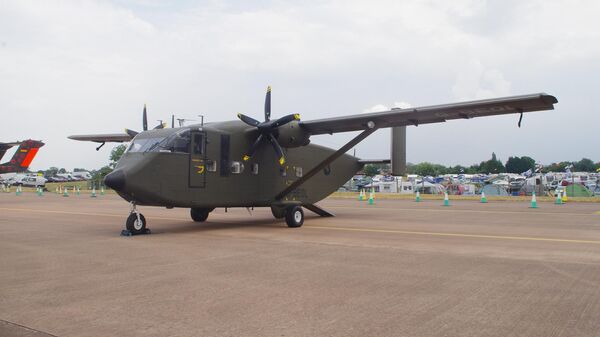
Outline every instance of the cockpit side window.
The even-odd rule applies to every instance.
[[[174,135],[169,140],[166,145],[166,149],[172,152],[189,153],[190,143],[190,134],[189,129],[185,131]]]

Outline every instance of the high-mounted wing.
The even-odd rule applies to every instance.
[[[129,142],[134,138],[130,134],[124,133],[116,133],[114,134],[104,134],[82,135],[74,135],[67,137],[70,139],[82,141],[90,141],[99,143],[112,142]]]
[[[373,121],[375,128],[381,128],[410,125],[415,125],[444,122],[453,119],[468,119],[478,117],[555,109],[553,105],[558,102],[555,97],[544,93],[535,94],[464,102],[405,109],[393,109],[388,111],[322,119],[317,120],[300,122],[301,126],[312,135],[364,130],[368,128],[368,123]]]

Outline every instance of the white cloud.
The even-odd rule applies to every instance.
[[[21,125],[24,117],[45,122],[29,124],[27,128],[6,128],[0,141],[42,137],[48,144],[34,162],[34,167],[61,166],[99,167],[107,161],[108,151],[97,153],[90,144],[68,141],[66,134],[118,131],[125,127],[139,129],[142,104],[148,103],[151,119],[168,118],[171,113],[190,118],[202,113],[210,121],[234,118],[237,111],[260,115],[264,86],[274,85],[274,115],[290,111],[302,113],[303,120],[361,112],[359,108],[402,98],[419,106],[460,100],[544,91],[556,94],[560,100],[557,111],[531,116],[537,122],[523,124],[540,130],[527,135],[542,140],[545,131],[563,126],[561,111],[569,111],[569,119],[594,120],[596,108],[592,99],[598,86],[600,66],[600,1],[523,1],[491,2],[480,0],[410,2],[388,0],[371,2],[335,0],[315,3],[267,1],[258,3],[216,2],[166,4],[152,0],[112,2],[3,2],[0,17],[0,109],[3,125]],[[595,151],[584,136],[595,132],[590,123],[564,142],[565,151],[552,145],[532,147],[543,161],[557,160],[571,156],[593,156]],[[458,128],[480,122],[465,121],[418,128],[411,133],[434,128],[437,134],[459,134]],[[444,153],[471,158],[481,153],[427,152],[422,140],[412,153],[435,156],[441,161],[453,160]],[[467,126],[484,132],[497,129],[498,118]],[[505,139],[496,146],[509,149],[517,147],[512,140]],[[382,147],[367,140],[362,146],[376,152]],[[460,149],[461,138],[444,143]],[[366,110],[388,110],[384,104]]]

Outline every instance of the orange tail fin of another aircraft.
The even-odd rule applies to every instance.
[[[17,150],[9,162],[4,163],[0,165],[0,173],[21,172],[27,170],[38,151],[40,147],[45,145],[43,142],[29,139],[24,141],[20,143]],[[0,152],[1,150],[3,155],[9,147],[4,147],[0,147]]]

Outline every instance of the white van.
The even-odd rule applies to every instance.
[[[20,180],[15,182],[15,185],[19,185],[33,187],[44,187],[46,183],[47,179],[43,177],[39,176],[28,176],[24,177]]]

